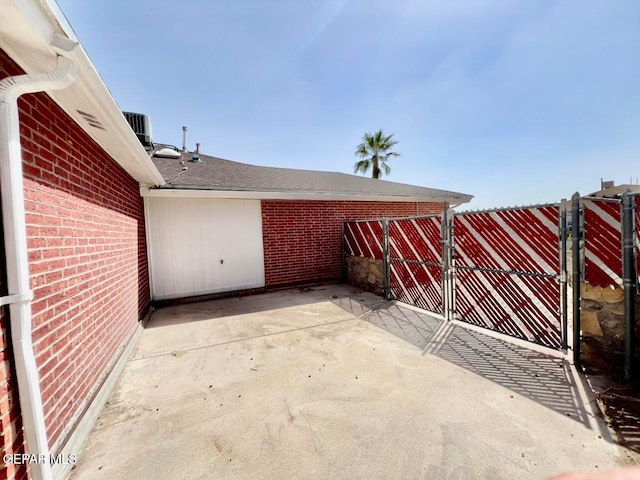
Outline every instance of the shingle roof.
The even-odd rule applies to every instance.
[[[640,185],[626,184],[622,184],[624,185],[619,185],[594,192],[588,195],[590,197],[615,197],[622,196],[628,189],[633,193],[640,193]]]
[[[192,153],[185,152],[181,159],[153,158],[154,163],[165,179],[167,183],[163,188],[259,192],[270,192],[367,196],[389,197],[389,200],[402,200],[403,196],[426,201],[446,201],[457,204],[469,202],[473,196],[455,192],[398,183],[341,173],[257,166],[204,155],[200,155],[201,163],[192,162]]]

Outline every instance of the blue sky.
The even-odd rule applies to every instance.
[[[205,154],[260,165],[353,173],[354,151],[364,132],[381,128],[399,141],[389,180],[474,194],[470,209],[552,202],[578,191],[585,194],[599,189],[600,178],[626,184],[640,176],[640,8],[638,0],[255,0],[111,1],[57,0],[121,109],[151,115],[154,141],[182,146],[182,125],[188,126],[190,149],[199,141]]]

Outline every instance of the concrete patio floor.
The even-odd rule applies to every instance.
[[[333,285],[171,307],[155,311],[82,452],[70,478],[75,480],[88,479],[381,479],[397,478],[452,479],[541,479],[565,471],[602,469],[628,463],[628,452],[614,444],[606,428],[592,411],[593,404],[580,379],[561,355],[517,341],[508,341],[389,302],[349,286]]]

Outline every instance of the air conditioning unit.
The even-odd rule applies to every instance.
[[[132,129],[143,146],[150,148],[153,146],[152,135],[152,131],[150,118],[146,115],[137,113],[127,112],[122,112]]]

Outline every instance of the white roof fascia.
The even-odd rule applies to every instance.
[[[53,35],[57,34],[77,42],[77,37],[57,4],[51,0],[0,0],[0,45],[26,73],[41,73],[51,71],[55,67],[57,54],[63,54],[75,62],[78,68],[78,75],[75,83],[67,89],[47,93],[88,135],[136,180],[141,184],[154,186],[163,185],[165,181],[138,140],[82,46],[78,45],[70,52],[65,53],[52,46]],[[105,130],[91,127],[78,110],[87,112],[98,118]]]
[[[142,197],[171,198],[197,198],[220,199],[244,199],[267,200],[309,200],[332,201],[375,201],[398,202],[424,202],[439,203],[448,202],[452,207],[466,202],[459,199],[415,196],[404,196],[361,194],[339,194],[333,193],[299,192],[255,191],[188,189],[156,188],[140,187]]]

